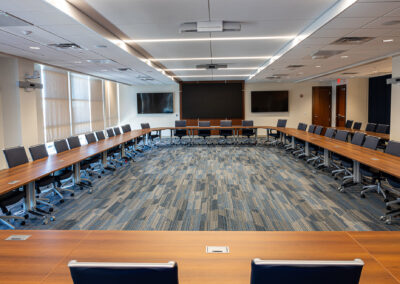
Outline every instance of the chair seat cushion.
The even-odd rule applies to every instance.
[[[361,165],[360,168],[360,172],[362,176],[364,176],[374,178],[378,178],[379,176],[379,171],[376,170],[367,166],[363,165]]]
[[[346,168],[352,168],[353,166],[353,161],[350,159],[343,157],[341,160],[341,165]]]
[[[25,191],[15,190],[13,190],[0,196],[0,205],[1,211],[5,214],[8,212],[6,206],[8,206],[14,204],[18,202],[23,198],[25,197]]]
[[[40,179],[35,182],[37,186],[41,187],[46,186],[55,182],[56,180],[54,176],[47,176],[45,177]]]
[[[61,173],[56,173],[55,177],[57,181],[64,180],[70,178],[73,174],[73,172],[69,170],[65,170],[63,171],[59,172]]]

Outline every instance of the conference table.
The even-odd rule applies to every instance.
[[[390,134],[373,132],[369,131],[352,129],[353,128],[339,127],[330,127],[336,130],[343,130],[348,132],[352,135],[357,132],[360,132],[365,134],[369,136],[374,136],[379,138],[385,141],[389,141],[390,139]]]
[[[69,231],[27,231],[0,231],[0,283],[13,284],[27,284],[42,283],[61,284],[72,283],[67,263],[71,260],[86,262],[138,262],[143,263],[176,261],[178,265],[179,283],[184,284],[250,284],[251,259],[256,258],[275,260],[352,260],[359,257],[365,263],[360,280],[361,284],[400,283],[400,232],[275,232],[185,231]],[[230,253],[206,253],[206,246],[227,246]],[[31,236],[26,240],[5,240],[12,235]]]

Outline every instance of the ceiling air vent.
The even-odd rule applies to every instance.
[[[132,69],[127,67],[123,67],[125,68],[117,68],[117,70],[123,72],[128,71],[132,71]]]
[[[20,19],[2,11],[0,11],[0,27],[4,27],[19,26],[30,26],[32,25]]]
[[[80,49],[82,48],[78,45],[74,43],[60,43],[58,44],[48,44],[48,46],[57,48],[58,49]]]
[[[346,51],[347,50],[321,50],[311,55],[312,59],[326,59],[331,57],[335,55],[337,55]]]
[[[286,77],[290,75],[288,74],[273,74],[272,76],[276,78]]]
[[[279,78],[281,77],[275,76],[268,76],[270,77],[266,77],[266,79],[271,80],[281,79]]]
[[[199,69],[204,69],[213,70],[227,68],[227,64],[203,64],[199,65],[196,65],[196,68]]]
[[[143,81],[152,81],[155,80],[151,77],[144,75],[138,75],[136,78]]]
[[[287,67],[288,69],[292,69],[304,67],[304,65],[298,65],[294,64],[292,65],[288,65]]]
[[[400,24],[400,20],[391,20],[393,21],[384,22],[383,25],[387,26],[391,26],[395,25]]]
[[[365,43],[375,38],[373,37],[343,37],[339,39],[331,43],[331,44],[340,45],[357,45]]]
[[[179,29],[179,33],[200,32],[217,32],[236,31],[240,31],[241,29],[241,24],[238,22],[216,21],[200,21],[198,22],[187,22],[180,25]]]
[[[112,60],[106,59],[90,59],[86,60],[88,63],[101,64],[108,64],[112,62]]]
[[[352,75],[359,74],[357,72],[343,72],[342,75]]]

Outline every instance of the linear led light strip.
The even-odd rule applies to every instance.
[[[251,74],[242,74],[228,75],[230,74],[223,75],[220,74],[216,75],[188,75],[178,76],[174,76],[172,77],[181,78],[190,78],[207,77],[247,77]]]
[[[166,71],[207,71],[211,69],[203,68],[170,68],[172,69],[166,68],[168,69],[158,69],[156,70],[160,72],[165,70]],[[214,70],[251,70],[256,70],[259,68],[257,67],[229,67],[225,68],[213,69]]]
[[[296,36],[292,35],[287,35],[289,36],[268,36],[246,37],[230,37],[198,38],[175,38],[167,39],[169,38],[163,39],[140,39],[124,40],[124,42],[129,43],[151,43],[174,42],[187,42],[210,41],[227,41],[260,40],[289,40],[294,38]]]
[[[259,73],[277,60],[304,40],[338,15],[357,1],[358,0],[341,0],[335,4],[324,13],[312,23],[307,27],[297,36],[284,46],[273,56],[261,66],[257,70],[255,73],[251,74],[248,80],[250,80]]]
[[[198,57],[178,58],[158,58],[144,59],[140,59],[145,62],[150,61],[193,61],[212,60],[259,60],[272,58],[269,56],[250,56],[248,57]]]

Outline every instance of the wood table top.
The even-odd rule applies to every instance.
[[[112,137],[73,149],[55,155],[51,155],[47,158],[28,163],[9,169],[0,170],[0,194],[3,194],[12,190],[20,187],[56,171],[60,170],[93,156],[138,137],[150,132],[150,130],[133,130],[133,131]]]
[[[399,248],[400,232],[231,232],[149,231],[0,231],[0,283],[14,284],[53,283],[51,284],[72,283],[67,265],[70,260],[108,262],[166,262],[172,260],[178,262],[179,280],[181,284],[214,283],[245,284],[250,283],[251,260],[257,257],[263,259],[320,260],[352,260],[359,257],[365,262],[360,283],[400,283]],[[206,245],[229,246],[230,254],[206,254]],[[22,234],[32,235],[27,241],[4,241],[7,236]]]
[[[330,127],[337,130],[343,130],[347,131],[351,133],[361,132],[369,136],[373,136],[378,137],[383,140],[389,141],[390,139],[390,134],[386,134],[382,133],[373,132],[362,130],[358,130],[350,128],[342,127]]]

